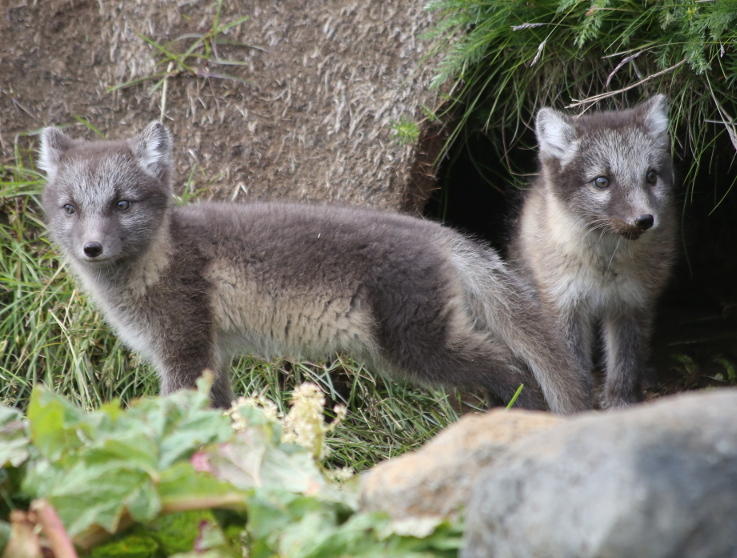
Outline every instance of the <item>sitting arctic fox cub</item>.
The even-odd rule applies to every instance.
[[[216,372],[211,398],[214,405],[227,408],[234,399],[227,370],[234,353],[320,357],[342,350],[386,373],[422,383],[485,387],[507,401],[525,383],[518,405],[535,410],[549,406],[554,412],[569,413],[590,408],[589,396],[560,339],[555,337],[525,283],[506,267],[495,252],[437,224],[406,216],[348,208],[274,203],[172,205],[170,135],[160,123],[152,123],[138,136],[128,140],[87,142],[70,138],[54,127],[43,130],[39,166],[48,174],[43,203],[50,233],[76,275],[124,342],[156,365],[164,394],[193,385],[205,368]]]
[[[536,122],[541,174],[526,196],[510,252],[511,258],[526,271],[536,287],[543,307],[557,318],[558,326],[587,383],[591,384],[592,351],[596,326],[601,324],[606,361],[605,406],[618,407],[642,400],[641,384],[647,360],[654,304],[669,275],[675,253],[676,225],[673,200],[674,181],[668,133],[667,99],[658,95],[630,110],[595,113],[574,118],[544,107],[538,114]]]

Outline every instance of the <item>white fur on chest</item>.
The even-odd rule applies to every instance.
[[[603,279],[598,273],[587,273],[582,269],[583,273],[564,273],[546,285],[546,289],[558,306],[562,308],[570,308],[574,307],[585,308],[591,313],[599,316],[626,308],[638,308],[645,305],[647,298],[647,294],[641,284],[633,278],[620,275],[610,280]]]
[[[123,286],[112,286],[107,279],[103,278],[103,271],[73,261],[69,262],[76,275],[81,279],[84,289],[94,301],[103,314],[106,320],[124,344],[150,362],[155,356],[155,347],[158,337],[157,331],[149,322],[142,301],[148,287],[158,281],[161,268],[166,266],[158,262],[156,266],[144,265],[139,274],[133,274],[133,279]]]

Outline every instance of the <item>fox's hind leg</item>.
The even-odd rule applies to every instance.
[[[468,327],[455,327],[442,339],[426,342],[432,335],[427,332],[407,330],[392,351],[383,353],[391,368],[410,380],[421,383],[459,387],[481,387],[496,395],[504,405],[509,403],[520,386],[524,386],[515,404],[519,408],[542,410],[547,408],[541,388],[524,366],[504,345]],[[424,337],[423,342],[413,341],[414,334]]]

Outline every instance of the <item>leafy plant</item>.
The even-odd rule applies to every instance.
[[[44,546],[57,558],[76,556],[75,546],[82,556],[157,558],[163,556],[208,556],[215,558],[241,556],[243,546],[251,557],[410,556],[452,556],[457,552],[460,532],[457,525],[439,523],[417,535],[399,534],[387,516],[357,512],[354,488],[338,486],[326,476],[315,445],[307,448],[287,441],[305,441],[296,432],[328,430],[322,423],[323,402],[315,385],[295,391],[292,411],[280,420],[274,403],[260,398],[243,400],[227,415],[208,407],[209,380],[201,380],[199,391],[183,391],[166,398],[149,398],[136,401],[127,411],[114,401],[89,414],[44,387],[35,387],[26,419],[16,410],[0,407],[0,490],[3,496],[0,517],[8,523],[0,523],[0,547],[5,547],[3,557],[16,556],[20,548],[40,550]],[[311,441],[321,446],[320,436]]]

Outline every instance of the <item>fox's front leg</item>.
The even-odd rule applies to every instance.
[[[594,324],[584,308],[577,306],[568,307],[559,310],[557,325],[561,328],[561,333],[564,339],[566,349],[572,359],[581,378],[582,383],[590,393],[593,389],[593,381],[592,370],[593,364]]]
[[[633,309],[629,311],[607,316],[603,324],[604,341],[606,360],[605,403],[608,408],[622,407],[643,400],[642,383],[645,374],[651,328],[650,312],[642,309]]]
[[[208,339],[189,339],[187,344],[173,343],[169,342],[159,360],[157,367],[161,380],[161,394],[166,395],[182,389],[196,389],[196,382],[207,369],[214,374],[214,379],[210,394],[210,398],[213,406],[219,408],[229,408],[234,399],[230,378],[227,371],[227,367],[218,353],[214,343]]]

